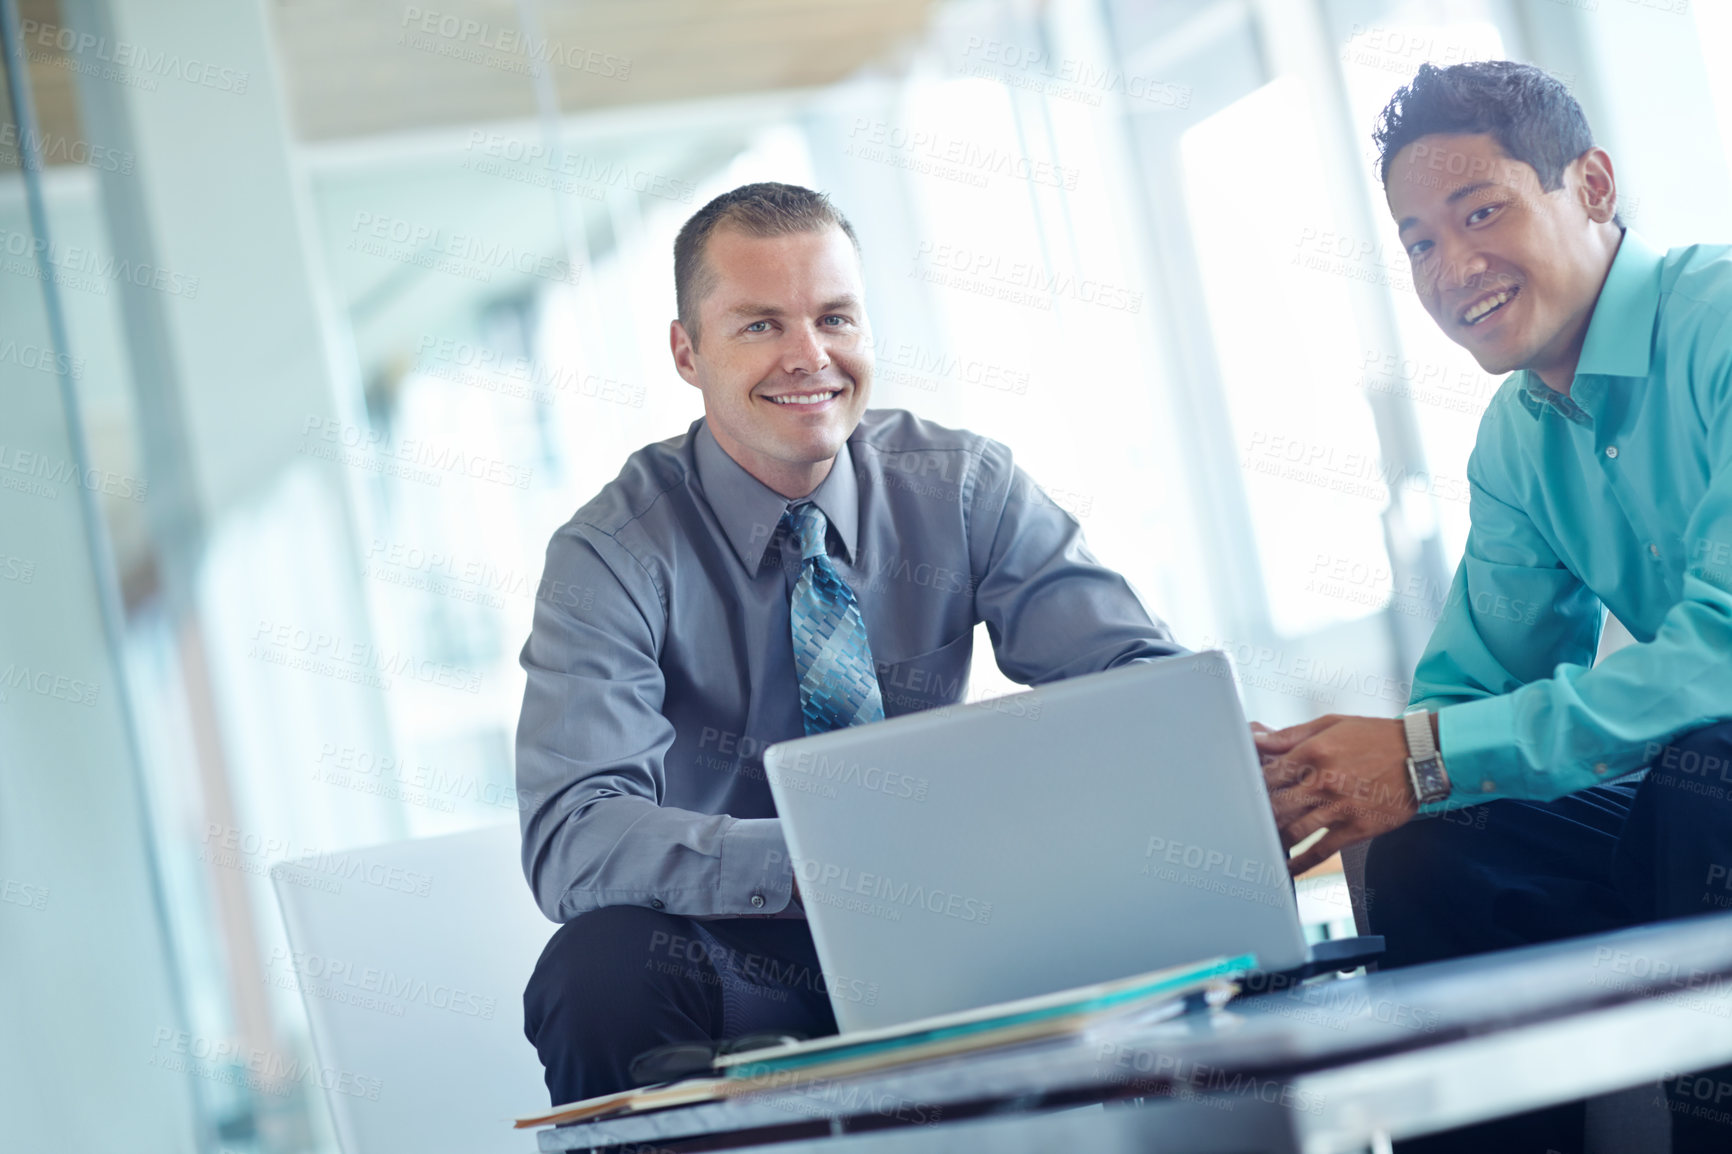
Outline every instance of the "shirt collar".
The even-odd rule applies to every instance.
[[[855,553],[858,524],[858,488],[848,443],[844,443],[824,481],[809,496],[792,502],[756,479],[721,448],[705,420],[698,421],[696,430],[694,456],[699,483],[727,538],[747,571],[755,575],[784,512],[794,504],[810,500],[825,514],[852,564]]]
[[[1631,230],[1626,231],[1597,300],[1577,368],[1578,374],[1645,378],[1649,374],[1652,339],[1660,299],[1660,270],[1664,255]]]
[[[1529,412],[1537,419],[1548,406],[1565,418],[1578,425],[1592,425],[1592,418],[1572,397],[1555,391],[1531,371],[1523,370],[1521,374],[1521,389],[1518,395]]]
[[[1626,230],[1597,299],[1576,370],[1577,381],[1590,376],[1645,378],[1650,373],[1652,340],[1660,299],[1660,270],[1664,255],[1632,230]],[[1588,414],[1574,400],[1547,387],[1533,372],[1524,370],[1520,396],[1530,412],[1537,416],[1547,405],[1575,423],[1589,423]]]
[[[845,552],[845,558],[850,564],[854,564],[859,512],[858,483],[853,466],[849,442],[844,441],[827,476],[807,499],[818,505],[836,532]]]

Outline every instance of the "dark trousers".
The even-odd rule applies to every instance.
[[[614,906],[588,912],[563,925],[546,945],[524,993],[525,1033],[540,1055],[553,1105],[563,1104],[632,1087],[629,1066],[638,1053],[669,1043],[709,1041],[784,1030],[815,1038],[837,1030],[807,923],[803,920],[743,918],[701,921],[640,907]]]
[[[1502,800],[1415,821],[1372,841],[1366,863],[1367,906],[1373,930],[1388,939],[1383,968],[1422,963],[1611,930],[1629,925],[1732,908],[1732,722],[1692,732],[1652,751],[1647,776],[1638,783],[1597,786],[1548,803]],[[1518,1152],[1576,1154],[1583,1149],[1583,1112],[1578,1104],[1405,1144],[1404,1151]],[[1732,1067],[1698,1076],[1679,1075],[1666,1083],[1676,1151],[1732,1151],[1732,1089],[1721,1099],[1702,1094],[1702,1076],[1732,1085]]]

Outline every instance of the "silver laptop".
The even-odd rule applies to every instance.
[[[1220,956],[1253,953],[1265,972],[1304,966],[1308,952],[1257,758],[1226,656],[1207,652],[1110,670],[989,701],[949,707],[771,746],[764,759],[838,1025],[843,1032],[874,1028]]]

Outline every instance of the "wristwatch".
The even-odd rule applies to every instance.
[[[1422,806],[1447,799],[1452,788],[1432,731],[1432,712],[1423,708],[1416,708],[1405,712],[1402,718],[1409,754],[1406,765],[1416,800]]]

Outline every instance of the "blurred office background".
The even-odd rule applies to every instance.
[[[859,228],[878,356],[876,401],[1003,439],[1187,644],[1232,653],[1252,715],[1276,725],[1334,710],[1395,715],[1465,539],[1465,459],[1494,382],[1436,332],[1417,302],[1376,181],[1369,133],[1376,111],[1421,63],[1515,56],[1567,78],[1617,162],[1625,220],[1661,244],[1732,240],[1732,11],[1681,0],[427,0],[5,0],[7,101],[0,127],[0,1106],[0,1148],[327,1152],[335,1147],[268,871],[275,861],[513,819],[512,738],[523,679],[518,667],[548,536],[642,444],[679,434],[702,408],[668,363],[672,238],[687,214],[735,184],[771,178],[826,189]],[[1006,691],[982,643],[971,695]]]

